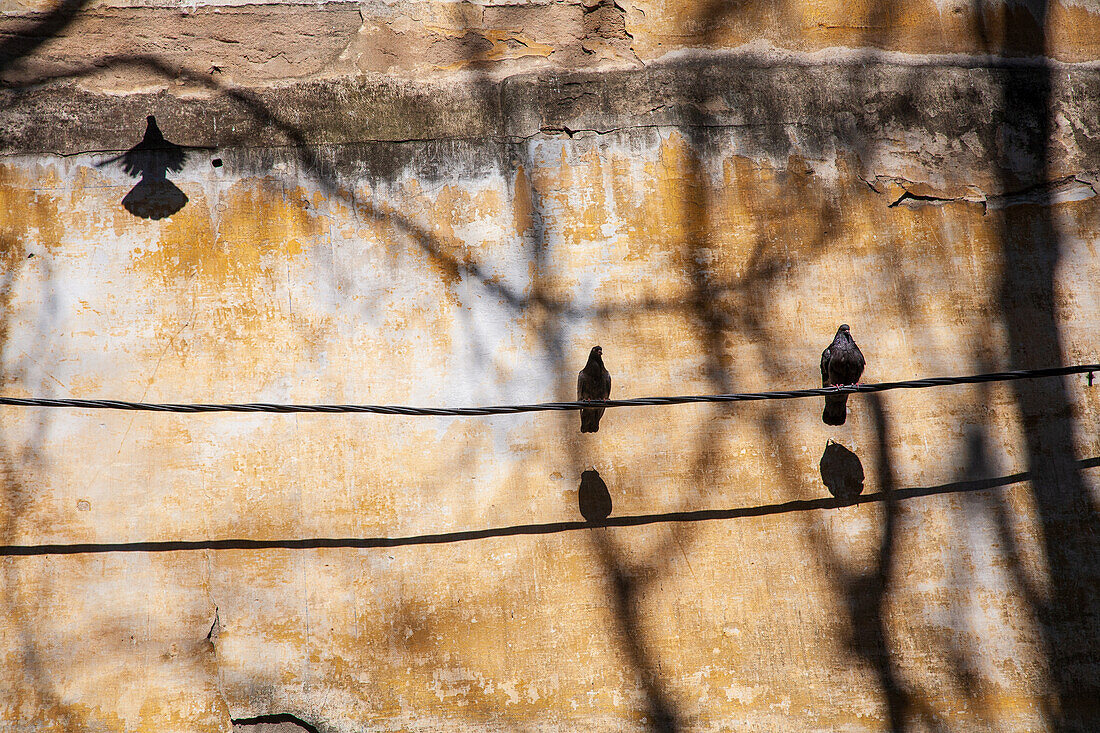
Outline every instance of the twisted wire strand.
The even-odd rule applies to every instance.
[[[596,401],[551,402],[523,405],[447,408],[416,407],[391,405],[357,405],[343,404],[325,405],[258,403],[205,404],[151,403],[109,400],[0,397],[0,406],[40,407],[190,413],[232,412],[239,413],[318,413],[327,414],[364,413],[411,416],[482,416],[547,411],[573,411],[582,409],[620,407],[659,406],[698,403],[716,403],[818,397],[832,394],[878,392],[900,389],[915,389],[954,385],[1051,377],[1100,371],[1100,363],[1064,367],[998,372],[966,376],[938,377],[913,380],[792,390],[706,395],[668,396]]]

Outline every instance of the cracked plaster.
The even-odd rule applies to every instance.
[[[984,57],[955,25],[929,37],[915,7],[891,43],[829,19],[856,6],[806,5],[803,18],[768,19],[759,7],[706,28],[659,4],[523,5],[419,3],[406,11],[388,3],[134,8],[102,5],[6,75],[0,163],[5,277],[2,292],[5,390],[14,394],[186,399],[464,404],[568,398],[586,347],[602,342],[619,396],[813,384],[820,350],[841,318],[852,323],[874,380],[1005,368],[998,226],[1043,204],[1063,236],[1054,297],[1068,362],[1096,354],[1099,90],[1092,5],[1054,5],[1050,180],[1035,180],[1027,150],[1013,150],[997,90],[1038,84],[1046,60]],[[882,502],[788,513],[788,502],[824,499],[817,453],[838,436],[864,460],[869,492],[881,489],[869,403],[854,399],[844,432],[827,431],[806,406],[610,411],[599,435],[581,443],[570,415],[467,421],[4,413],[4,544],[130,544],[129,551],[3,557],[1,717],[23,730],[198,731],[352,730],[643,729],[659,696],[696,730],[722,730],[732,719],[760,729],[881,730],[889,720],[874,668],[842,580],[872,577],[882,534]],[[911,696],[953,730],[1043,729],[1048,690],[1029,593],[1051,593],[1014,397],[995,386],[890,396],[896,481],[905,488],[940,487],[901,502],[896,582],[880,618]],[[119,203],[134,181],[104,161],[138,142],[145,114],[155,114],[168,139],[191,150],[175,181],[189,201],[160,222],[133,218]],[[598,466],[623,518],[709,512],[707,521],[542,532],[576,520],[579,473]],[[239,538],[285,541],[315,538],[374,539],[368,547],[142,551],[141,542]],[[1068,387],[1080,426],[1096,425],[1100,404],[1081,378]],[[1087,489],[1098,496],[1095,434],[1077,433]],[[979,492],[957,489],[979,467],[981,479],[1009,477]]]

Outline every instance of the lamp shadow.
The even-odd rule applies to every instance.
[[[98,165],[120,162],[125,173],[141,179],[122,200],[123,207],[133,215],[141,218],[157,220],[173,215],[185,206],[189,198],[173,183],[167,179],[168,172],[179,173],[182,169],[188,153],[184,148],[165,139],[153,115],[148,115],[146,130],[141,141],[122,155]]]

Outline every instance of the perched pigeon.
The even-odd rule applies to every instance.
[[[577,386],[577,400],[605,400],[609,398],[611,387],[611,378],[602,361],[602,347],[595,346],[591,349],[588,361],[584,368],[579,372]],[[605,408],[581,410],[581,433],[598,432],[600,419],[604,413]]]
[[[864,370],[865,360],[860,350],[850,335],[850,327],[844,323],[839,328],[830,346],[823,351],[821,361],[822,387],[857,384]],[[825,396],[825,405],[822,417],[823,422],[830,425],[843,425],[846,418],[846,410],[847,394]]]

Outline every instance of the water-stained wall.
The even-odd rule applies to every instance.
[[[845,322],[868,360],[864,382],[1100,362],[1100,10],[1095,3],[600,3],[10,3],[0,24],[0,372],[3,395],[173,402],[355,403],[460,406],[570,400],[591,345],[602,344],[615,398],[819,387],[821,351]],[[275,723],[321,730],[1093,730],[1100,721],[1100,389],[1083,376],[851,396],[844,426],[824,425],[820,399],[609,409],[597,433],[581,434],[576,412],[458,418],[363,415],[175,414],[0,407],[0,729],[18,731],[219,731]]]

